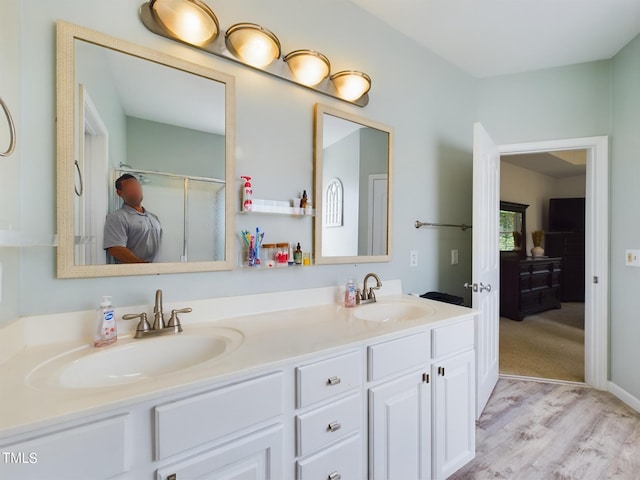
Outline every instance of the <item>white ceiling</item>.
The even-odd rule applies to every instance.
[[[640,32],[640,0],[393,0],[350,0],[435,53],[476,77],[484,77],[535,70],[611,58]]]
[[[539,173],[548,176],[556,178],[564,178],[586,174],[586,150],[573,150],[571,151],[565,151],[512,155],[505,155],[501,157],[501,161],[514,165],[521,168]]]

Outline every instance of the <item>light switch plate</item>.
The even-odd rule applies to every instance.
[[[417,267],[418,265],[418,253],[416,250],[412,250],[411,252],[410,250],[410,267]]]
[[[625,265],[628,266],[636,267],[640,267],[640,250],[636,249],[627,249],[626,252],[625,261]]]
[[[451,265],[458,265],[459,261],[459,259],[458,250],[451,250]]]

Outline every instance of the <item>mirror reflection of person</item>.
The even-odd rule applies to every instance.
[[[158,252],[162,233],[162,227],[157,216],[146,209],[142,205],[143,196],[142,187],[137,178],[129,174],[124,174],[115,181],[116,194],[124,201],[122,207],[111,214],[107,215],[104,230],[104,248],[109,255],[115,259],[116,263],[148,263],[153,262]]]

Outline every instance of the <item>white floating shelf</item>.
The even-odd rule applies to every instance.
[[[254,199],[252,201],[252,210],[248,211],[242,210],[240,214],[271,214],[276,215],[301,216],[315,216],[315,209],[309,208],[303,209],[299,207],[292,207],[289,202],[285,201]]]
[[[57,235],[53,234],[28,234],[20,231],[10,230],[0,230],[0,247],[53,247],[57,246]]]

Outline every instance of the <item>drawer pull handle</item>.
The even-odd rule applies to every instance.
[[[328,475],[328,480],[341,480],[341,474],[336,471],[337,472],[333,472]]]
[[[334,432],[340,429],[341,428],[341,424],[339,422],[335,421],[328,424],[328,431],[333,432]]]
[[[327,383],[329,386],[333,386],[337,385],[341,383],[341,378],[336,376],[331,376],[333,377],[328,378]]]

